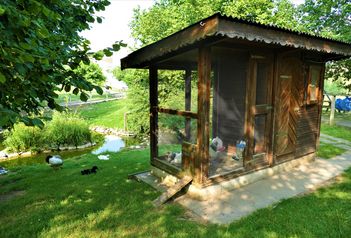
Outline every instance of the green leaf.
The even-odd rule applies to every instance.
[[[25,55],[21,55],[20,58],[25,62],[29,62],[34,63],[35,60],[33,56],[29,54],[23,54]]]
[[[29,44],[24,42],[20,42],[19,44],[21,48],[25,49],[26,50],[30,50],[32,48]]]
[[[48,106],[50,109],[54,109],[55,107],[55,102],[53,99],[48,101]]]
[[[48,30],[44,27],[42,27],[37,30],[39,36],[43,37],[41,38],[45,38],[49,37],[49,33],[50,34]]]
[[[25,75],[27,71],[25,67],[24,68],[23,64],[16,64],[16,69],[19,74],[23,76],[25,76]]]
[[[73,94],[76,95],[79,93],[79,88],[75,88],[73,91]]]
[[[97,86],[94,87],[94,88],[96,92],[100,95],[104,94],[103,93],[103,91],[101,87]]]
[[[0,16],[2,16],[5,12],[6,10],[2,7],[0,5]]]
[[[0,117],[0,126],[3,126],[7,124],[9,120],[9,116],[5,114],[3,115],[1,112]]]
[[[66,84],[64,88],[64,89],[66,92],[70,92],[71,88],[71,85],[67,84]]]
[[[113,54],[110,50],[106,49],[103,50],[103,51],[106,56],[109,57],[113,55]]]
[[[98,17],[96,18],[98,23],[102,23],[102,18],[100,17]]]
[[[22,117],[20,120],[27,126],[32,126],[33,125],[31,119],[25,116],[26,117]]]
[[[5,83],[6,82],[6,78],[5,75],[0,72],[0,83]]]
[[[80,100],[86,102],[87,101],[89,97],[86,93],[82,92],[80,95]]]
[[[116,43],[112,45],[114,51],[119,51],[121,47],[119,43]]]
[[[100,50],[101,51],[96,52],[93,56],[96,60],[101,60],[103,58],[104,54],[104,52]]]
[[[32,120],[31,118],[31,121],[34,126],[38,126],[39,128],[43,129],[44,125],[44,124],[41,120],[37,118],[33,118]]]

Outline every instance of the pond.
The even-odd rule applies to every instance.
[[[93,154],[97,155],[105,152],[117,152],[121,150],[121,149],[125,147],[125,143],[122,138],[112,135],[107,135],[106,137],[105,135],[105,140],[102,146],[101,146],[97,149],[91,152]]]
[[[130,146],[134,144],[138,144],[140,141],[134,138],[123,138],[116,136],[110,135],[106,135],[104,143],[96,146],[85,149],[65,151],[56,151],[49,154],[57,154],[66,160],[73,157],[79,156],[90,153],[97,155],[107,152],[117,152],[127,146]],[[45,159],[48,154],[43,153],[28,157],[17,157],[17,158],[0,161],[0,166],[8,168],[25,165],[30,165],[34,164],[45,163]],[[0,142],[0,148],[2,146]]]

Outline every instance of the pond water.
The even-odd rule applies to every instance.
[[[99,154],[107,152],[118,152],[126,146],[128,146],[139,143],[139,141],[133,138],[122,138],[117,136],[107,135],[105,139],[104,143],[96,146],[85,149],[65,151],[56,151],[49,154],[56,154],[60,155],[65,160],[74,157],[79,156],[90,153],[98,155]],[[34,164],[45,163],[45,159],[48,154],[38,154],[33,156],[27,157],[19,157],[12,159],[0,161],[0,166],[8,168],[25,165],[30,165]],[[0,142],[0,147],[2,146]]]
[[[125,147],[125,143],[122,138],[112,135],[106,135],[105,138],[104,144],[97,149],[91,152],[93,154],[97,155],[105,152],[117,152],[121,150],[121,149]]]

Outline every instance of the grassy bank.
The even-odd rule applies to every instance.
[[[123,129],[124,117],[124,113],[129,110],[125,99],[120,99],[122,100],[117,100],[113,101],[100,103],[96,104],[84,105],[74,108],[72,108],[73,111],[77,111],[88,123],[89,125],[102,126],[112,128]]]
[[[185,212],[179,205],[169,204],[161,208],[154,208],[150,202],[160,194],[145,184],[127,180],[127,174],[150,168],[148,164],[149,150],[141,151],[125,151],[115,154],[111,154],[109,161],[99,161],[95,155],[84,155],[65,162],[63,170],[55,172],[45,164],[33,166],[25,166],[18,168],[13,168],[13,173],[5,176],[0,177],[1,194],[8,194],[12,191],[25,191],[25,195],[14,198],[9,201],[0,201],[0,237],[176,237],[326,237],[347,237],[351,232],[350,222],[351,212],[351,170],[348,170],[337,184],[319,190],[306,196],[288,199],[274,206],[259,210],[251,215],[227,226],[221,226],[209,224],[202,224],[187,220]],[[84,176],[80,175],[80,170],[97,165],[100,169],[96,175]]]

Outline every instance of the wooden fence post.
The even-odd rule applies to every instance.
[[[330,118],[329,123],[330,125],[334,125],[335,123],[334,119],[335,113],[335,95],[332,95],[331,98],[331,105]]]
[[[127,116],[128,112],[125,112],[124,115],[124,132],[127,132]]]
[[[185,111],[191,111],[191,71],[190,69],[186,69],[185,74]],[[186,116],[185,123],[185,133],[186,139],[189,143],[191,136],[191,119],[187,117]]]
[[[150,83],[149,87],[149,92],[150,112],[150,153],[151,161],[158,157],[158,75],[157,68],[150,66],[149,71],[149,79]]]

